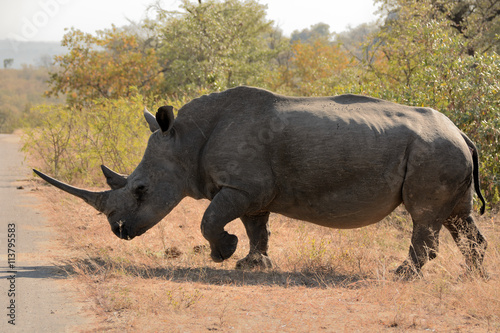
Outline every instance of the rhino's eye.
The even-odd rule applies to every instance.
[[[146,193],[147,191],[147,189],[145,185],[138,185],[134,190],[134,195],[136,199],[136,200],[141,201]]]

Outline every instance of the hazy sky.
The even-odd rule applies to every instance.
[[[156,0],[0,0],[0,39],[11,39],[31,41],[60,41],[64,33],[65,28],[73,27],[80,30],[93,33],[97,30],[108,28],[113,24],[120,26],[128,23],[127,18],[134,21],[138,21],[145,16],[147,6]],[[307,28],[316,23],[323,22],[329,24],[331,32],[340,32],[345,30],[348,25],[353,27],[362,23],[373,21],[377,18],[374,13],[376,8],[371,0],[258,0],[259,3],[268,5],[268,18],[274,21],[289,36],[292,31]],[[161,0],[162,7],[171,10],[179,9],[180,0]]]

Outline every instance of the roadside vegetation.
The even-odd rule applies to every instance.
[[[99,330],[134,331],[312,331],[353,330],[364,326],[373,330],[500,331],[500,252],[498,205],[500,201],[500,2],[493,0],[379,0],[381,19],[375,24],[366,24],[338,34],[330,33],[328,26],[320,23],[286,37],[266,16],[266,8],[254,0],[184,1],[176,13],[154,6],[148,10],[152,19],[126,27],[114,27],[92,34],[70,29],[61,42],[70,52],[55,58],[47,76],[46,95],[60,102],[33,105],[17,112],[13,119],[24,126],[24,148],[34,166],[70,183],[96,187],[105,183],[98,166],[104,164],[121,173],[129,174],[141,159],[150,132],[141,115],[144,106],[154,112],[158,106],[169,104],[177,108],[199,95],[244,84],[262,87],[279,93],[298,96],[321,96],[345,93],[365,94],[404,104],[431,107],[447,114],[479,147],[481,186],[488,202],[488,213],[477,220],[489,243],[485,263],[490,280],[464,276],[463,257],[447,232],[442,233],[439,258],[426,265],[423,278],[408,284],[394,279],[391,271],[407,257],[412,223],[402,208],[377,225],[353,231],[328,229],[272,215],[270,253],[276,267],[268,271],[234,271],[234,264],[249,252],[243,225],[235,221],[227,227],[240,238],[240,246],[233,258],[222,264],[212,263],[199,226],[206,202],[186,199],[165,220],[142,236],[126,243],[113,236],[104,217],[80,202],[38,184],[66,250],[62,265],[79,284],[83,296],[92,300],[92,310],[100,315]]]

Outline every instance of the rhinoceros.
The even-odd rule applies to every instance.
[[[472,141],[444,115],[430,108],[406,106],[370,97],[349,94],[333,97],[300,98],[282,96],[263,89],[242,86],[196,98],[179,109],[175,119],[172,106],[161,106],[154,116],[145,109],[144,115],[152,133],[141,162],[128,177],[101,166],[112,190],[93,192],[73,187],[34,170],[41,177],[52,185],[81,198],[107,216],[113,232],[120,238],[129,240],[142,234],[159,222],[186,196],[211,201],[201,221],[201,233],[210,243],[211,257],[216,263],[232,257],[239,238],[223,230],[226,224],[240,217],[249,236],[250,250],[248,255],[237,262],[237,268],[271,267],[272,263],[268,256],[269,216],[272,212],[327,227],[345,229],[363,227],[380,221],[402,203],[413,219],[413,231],[408,258],[396,269],[395,274],[405,277],[419,275],[422,267],[428,260],[437,257],[440,227],[448,229],[466,259],[467,268],[481,270],[487,243],[472,217],[474,190],[482,203],[481,214],[484,210],[485,202],[479,187],[478,151]]]

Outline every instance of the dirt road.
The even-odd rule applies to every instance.
[[[19,151],[20,142],[18,136],[0,134],[0,327],[0,332],[73,332],[87,329],[92,319],[84,315],[85,304],[75,302],[76,295],[70,289],[66,280],[67,276],[62,269],[53,264],[55,251],[52,243],[54,239],[53,231],[48,227],[36,197],[30,193],[33,186],[29,186],[30,170],[23,163],[23,155]]]

